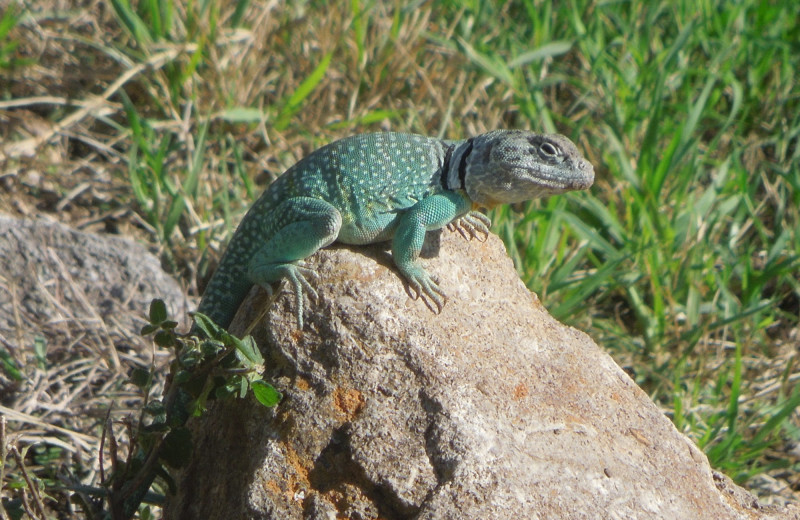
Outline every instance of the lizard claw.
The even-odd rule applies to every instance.
[[[409,291],[411,298],[415,300],[424,295],[423,300],[432,312],[440,314],[446,302],[446,295],[439,287],[437,282],[426,273],[424,272],[408,278],[409,288],[415,292]]]
[[[308,293],[316,302],[319,297],[317,292],[309,282],[307,278],[318,279],[317,273],[312,270],[301,265],[290,264],[286,266],[285,276],[293,286],[296,300],[296,316],[299,331],[303,329],[303,317],[305,306],[305,300],[304,293]]]
[[[315,302],[319,297],[317,292],[307,279],[317,280],[318,276],[317,273],[311,269],[305,267],[302,262],[282,264],[271,267],[267,277],[262,269],[260,273],[256,271],[262,278],[253,275],[254,280],[265,289],[271,299],[273,295],[273,288],[269,282],[265,283],[261,281],[265,278],[274,280],[285,279],[291,284],[296,300],[296,316],[299,329],[302,330],[303,326],[303,315],[305,307],[305,298],[304,294],[307,293]]]
[[[288,276],[294,285],[296,292],[298,288],[297,281],[302,285],[302,289],[309,293],[316,302],[319,297],[317,292],[309,282],[308,279],[318,280],[319,276],[316,272],[311,269],[304,267],[301,262],[294,270],[294,274]]]
[[[463,237],[468,240],[475,238],[483,242],[487,240],[490,231],[491,221],[486,215],[477,211],[472,211],[448,224],[448,229],[452,231],[457,231]]]

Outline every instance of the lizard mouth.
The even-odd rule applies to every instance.
[[[584,190],[592,186],[594,179],[594,168],[588,161],[582,160],[567,168],[560,167],[551,171],[543,172],[538,170],[532,177],[532,184],[537,185],[540,196],[545,196],[573,190]]]
[[[572,176],[554,179],[553,185],[556,189],[567,190],[583,190],[587,189],[593,185],[595,175],[593,165],[584,159],[574,165],[574,170],[578,172]]]

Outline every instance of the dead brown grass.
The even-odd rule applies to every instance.
[[[469,134],[500,126],[509,97],[491,91],[491,81],[474,82],[452,50],[427,40],[421,34],[432,29],[449,39],[452,27],[431,27],[431,8],[416,9],[392,36],[392,6],[382,3],[373,7],[384,12],[365,31],[363,53],[359,55],[344,4],[333,7],[328,15],[311,19],[297,8],[275,1],[252,3],[245,15],[245,29],[221,31],[207,49],[201,68],[177,86],[170,75],[191,61],[196,44],[162,42],[155,49],[143,49],[121,28],[106,1],[47,0],[24,6],[23,16],[10,37],[21,44],[16,55],[31,62],[0,77],[0,90],[10,97],[0,101],[0,205],[5,212],[28,218],[47,216],[80,229],[123,234],[160,247],[150,223],[143,220],[133,204],[125,167],[131,143],[119,94],[123,89],[156,130],[176,135],[180,150],[168,156],[178,173],[193,151],[198,124],[210,118],[214,135],[230,135],[243,146],[248,176],[255,177],[265,170],[275,175],[322,142],[354,132],[354,126],[379,110],[395,113],[400,129],[442,134],[456,122]],[[126,418],[140,406],[141,398],[124,380],[131,365],[149,366],[154,352],[142,339],[99,319],[91,301],[81,310],[70,309],[53,293],[50,303],[61,316],[28,325],[47,339],[46,365],[39,366],[34,352],[13,332],[2,341],[29,377],[22,384],[4,378],[1,414],[10,426],[6,438],[15,456],[9,458],[6,475],[30,475],[49,483],[46,497],[33,482],[18,494],[29,517],[77,516],[82,509],[54,486],[98,485],[102,428],[110,407],[117,437],[124,438]],[[225,233],[213,199],[230,180],[218,175],[219,167],[234,160],[230,150],[210,142],[199,194],[189,212],[195,222],[180,229],[177,239],[178,262],[190,276],[196,263],[195,234],[216,226],[214,248]],[[219,115],[234,106],[258,107],[266,114],[273,114],[328,52],[334,53],[336,63],[282,132],[264,125],[229,124]],[[388,119],[377,118],[373,125],[389,130]],[[222,9],[218,28],[233,13]],[[209,35],[212,26],[191,29]],[[240,210],[248,203],[245,196],[234,208]],[[179,26],[176,35],[190,30]],[[179,12],[187,5],[177,1]]]

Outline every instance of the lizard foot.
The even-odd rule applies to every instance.
[[[312,279],[316,280],[318,277],[317,273],[311,269],[304,267],[302,260],[298,262],[271,266],[270,271],[270,276],[279,279],[287,279],[292,286],[296,301],[296,317],[299,330],[303,330],[303,317],[305,306],[305,292],[314,300],[318,300],[318,294],[314,287],[309,283],[308,279]],[[260,286],[264,288],[271,297],[273,292],[271,284],[258,282]]]
[[[446,295],[439,287],[437,282],[427,273],[423,271],[408,277],[409,291],[411,298],[415,300],[424,295],[422,299],[431,311],[437,314],[440,314],[446,302]]]
[[[291,268],[287,270],[287,274],[285,275],[293,286],[296,299],[296,316],[299,330],[303,330],[303,317],[305,305],[304,298],[304,292],[306,292],[312,297],[315,302],[319,299],[318,294],[309,282],[307,278],[318,279],[318,274],[311,269],[304,267],[301,262],[299,266],[290,264]]]
[[[447,226],[450,231],[457,231],[463,237],[468,240],[475,238],[483,242],[487,240],[490,231],[491,221],[489,217],[477,211],[470,211],[470,212],[450,223]]]

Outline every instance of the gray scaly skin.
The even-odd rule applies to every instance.
[[[316,150],[281,175],[253,205],[240,224],[204,294],[198,310],[226,329],[253,283],[260,285],[272,294],[271,284],[285,278],[292,284],[295,295],[298,326],[302,329],[305,292],[317,296],[308,279],[317,275],[303,265],[303,260],[334,241],[357,245],[392,240],[393,261],[417,295],[424,294],[441,312],[445,295],[418,260],[426,232],[450,225],[468,235],[488,234],[489,218],[473,210],[589,188],[594,180],[594,169],[569,139],[559,134],[543,135],[517,130],[496,130],[467,140],[449,141],[411,134],[389,133],[363,134],[342,139]]]

